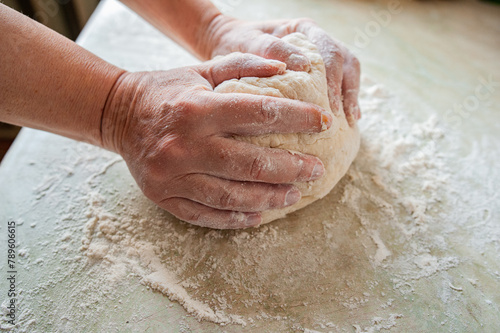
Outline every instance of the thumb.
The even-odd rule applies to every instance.
[[[210,61],[204,63],[198,66],[199,73],[207,79],[211,84],[213,88],[226,80],[237,79],[244,77],[268,77],[280,74],[284,74],[286,69],[286,64],[276,60],[267,59],[251,54],[237,53],[233,53],[223,57],[218,57]]]

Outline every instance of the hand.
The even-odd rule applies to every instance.
[[[213,88],[225,80],[249,76],[263,77],[283,73],[286,64],[248,54],[237,54],[207,62],[197,66],[158,72],[124,73],[113,88],[105,106],[102,123],[102,139],[105,147],[121,154],[142,191],[154,202],[182,220],[202,226],[221,229],[257,226],[261,223],[261,211],[292,205],[300,199],[300,191],[290,183],[307,181],[320,178],[325,171],[320,159],[308,155],[292,154],[284,150],[258,147],[249,143],[235,140],[233,135],[248,136],[270,133],[318,132],[331,126],[332,117],[318,106],[293,100],[247,94],[221,94],[213,92]]]
[[[286,63],[288,70],[307,71],[310,65],[308,58],[304,56],[296,46],[284,42],[279,38],[294,32],[300,32],[307,36],[317,47],[323,58],[326,68],[329,100],[333,112],[340,110],[340,104],[343,100],[343,108],[348,122],[352,127],[361,116],[358,100],[358,95],[360,83],[360,64],[357,58],[340,42],[330,37],[327,33],[311,20],[307,19],[301,19],[259,22],[246,22],[220,15],[212,22],[214,35],[211,39],[212,44],[212,56],[221,55],[236,52],[252,53],[268,59],[275,59]]]

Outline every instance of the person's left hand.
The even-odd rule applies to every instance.
[[[352,127],[361,116],[358,100],[358,96],[360,81],[360,64],[357,58],[340,42],[334,39],[310,19],[300,19],[258,22],[246,22],[220,15],[213,24],[212,49],[211,56],[223,55],[233,52],[253,53],[262,57],[281,61],[287,64],[287,69],[299,71],[308,71],[310,64],[309,59],[295,46],[284,42],[279,38],[294,32],[300,32],[307,36],[317,47],[323,58],[327,75],[328,91],[331,109],[334,113],[339,111],[342,101],[344,112],[349,123]]]

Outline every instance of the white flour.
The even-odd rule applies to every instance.
[[[430,280],[440,274],[438,281],[447,280],[437,287],[444,304],[459,301],[459,293],[478,287],[477,276],[466,276],[460,281],[454,281],[448,271],[466,263],[467,259],[456,243],[451,245],[446,235],[460,235],[462,229],[473,236],[467,245],[483,251],[494,250],[491,260],[498,260],[500,228],[494,222],[494,208],[473,193],[483,187],[459,186],[454,177],[457,170],[468,180],[480,181],[496,170],[481,157],[491,144],[498,153],[498,143],[482,142],[462,162],[451,165],[453,138],[448,138],[435,116],[419,123],[407,118],[400,100],[388,94],[382,86],[364,78],[361,99],[363,118],[360,125],[362,140],[360,153],[346,176],[326,198],[282,220],[256,229],[241,231],[221,231],[204,229],[181,223],[145,199],[132,181],[122,161],[114,155],[77,142],[54,174],[47,175],[33,191],[40,203],[49,196],[67,196],[71,206],[60,208],[62,218],[54,223],[55,244],[25,244],[23,265],[35,274],[47,261],[60,260],[58,267],[34,288],[24,292],[23,302],[42,297],[44,304],[32,305],[16,330],[29,331],[38,323],[68,331],[77,331],[91,327],[88,323],[108,320],[110,329],[119,330],[122,326],[111,318],[101,318],[99,313],[105,310],[100,300],[109,298],[117,301],[117,315],[122,301],[131,291],[126,282],[137,281],[181,304],[189,314],[199,319],[220,323],[311,332],[347,331],[374,332],[398,327],[398,321],[410,316],[401,305],[419,301],[419,294]],[[82,277],[63,302],[51,298],[50,289],[66,285],[74,275]],[[75,189],[65,187],[65,179],[83,173],[88,179]],[[485,184],[491,202],[497,199],[496,186]],[[31,255],[30,246],[42,248],[51,256]],[[360,319],[350,315],[367,308],[371,316]],[[60,315],[51,319],[46,313],[38,312],[41,308]],[[446,313],[449,326],[457,314]],[[182,320],[181,331],[189,331],[189,325]],[[139,314],[130,320],[137,323],[142,319]],[[3,316],[1,329],[8,329]],[[142,287],[137,283],[136,292]]]

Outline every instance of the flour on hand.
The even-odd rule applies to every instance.
[[[247,77],[225,81],[215,88],[215,92],[224,93],[247,93],[294,99],[315,104],[323,108],[333,116],[332,126],[328,130],[315,134],[271,134],[255,137],[235,137],[235,139],[252,143],[264,147],[284,149],[294,153],[298,152],[313,155],[321,159],[325,168],[325,174],[321,179],[305,183],[299,183],[295,184],[301,192],[302,196],[301,200],[295,204],[285,208],[267,211],[262,214],[263,224],[283,217],[287,214],[302,208],[328,194],[343,176],[354,159],[359,149],[360,137],[357,127],[349,127],[343,109],[333,112],[330,107],[327,88],[326,72],[322,57],[314,44],[309,41],[306,36],[300,33],[294,33],[283,37],[284,41],[298,47],[311,60],[311,66],[309,72],[304,72],[287,70],[285,74],[265,78]]]

